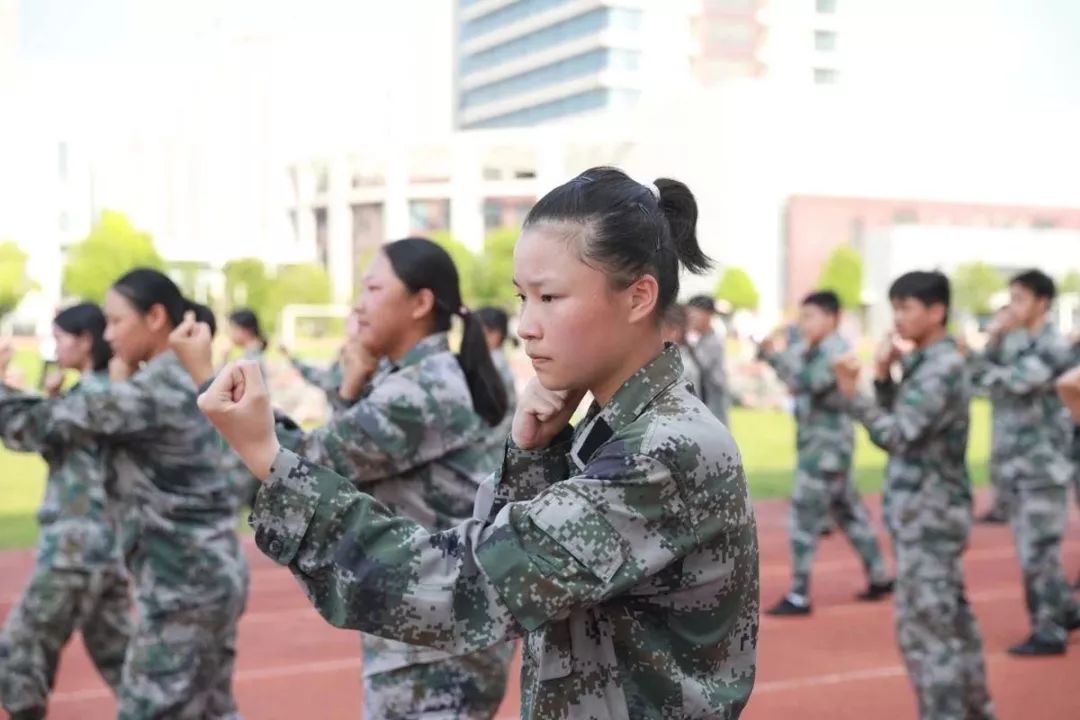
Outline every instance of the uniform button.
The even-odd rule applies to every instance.
[[[277,555],[281,554],[283,550],[283,544],[280,539],[275,538],[269,542],[269,549],[272,554]]]

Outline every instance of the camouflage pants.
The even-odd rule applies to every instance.
[[[867,576],[871,582],[885,582],[888,578],[885,563],[867,511],[848,472],[808,472],[800,468],[796,473],[789,520],[793,567],[792,592],[805,596],[809,593],[811,567],[819,535],[831,519],[845,534],[862,560]]]
[[[992,499],[992,511],[1007,517],[1011,514],[1010,502],[1014,495],[1009,490],[1007,474],[1002,471],[1003,460],[997,450],[992,449],[989,461],[989,478],[993,494]]]
[[[1065,622],[1080,613],[1066,579],[1062,557],[1062,543],[1067,519],[1067,487],[1060,485],[1048,485],[1032,487],[1025,483],[1012,483],[1012,523],[1015,545],[1022,570],[1026,601],[1033,633],[1036,637],[1053,642],[1066,641]]]
[[[370,720],[489,720],[494,717],[503,699],[506,686],[509,652],[508,647],[499,646],[474,653],[445,660],[410,666],[368,676],[364,680],[364,717]]]
[[[895,596],[895,616],[898,639],[907,669],[918,698],[919,716],[924,720],[989,720],[994,717],[986,680],[981,637],[975,618],[966,600],[960,560],[962,544],[950,543],[930,550],[924,543],[897,541],[895,545],[897,572]]]
[[[0,633],[0,702],[13,716],[24,718],[44,717],[49,693],[52,689],[62,649],[76,630],[81,631],[86,649],[102,677],[114,691],[118,690],[130,629],[131,604],[127,572],[118,564],[93,571],[62,569],[38,564],[17,604],[12,608]]]
[[[238,717],[232,686],[238,621],[246,603],[249,571],[235,536],[195,549],[170,548],[190,556],[187,563],[161,552],[140,552],[129,561],[136,588],[137,622],[125,662],[118,714],[119,720],[145,720],[163,718],[179,720],[217,720]]]

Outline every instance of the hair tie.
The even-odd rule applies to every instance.
[[[463,319],[467,318],[472,312],[463,304],[458,308],[457,314]]]

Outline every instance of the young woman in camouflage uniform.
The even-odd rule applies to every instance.
[[[108,454],[93,435],[76,435],[68,442],[40,436],[27,428],[33,409],[47,402],[47,398],[0,385],[0,438],[10,450],[40,453],[49,465],[45,497],[38,514],[40,529],[35,567],[25,591],[9,613],[0,636],[0,701],[14,720],[44,718],[62,650],[76,629],[81,631],[86,649],[104,680],[115,692],[120,686],[122,668],[130,630],[130,600],[127,574],[116,541],[115,518],[107,501]],[[59,368],[81,372],[80,382],[68,392],[73,396],[108,388],[108,363],[112,354],[104,338],[106,320],[97,304],[83,303],[64,310],[55,317],[53,330]],[[6,369],[11,348],[0,349],[0,377]],[[49,379],[51,396],[59,396],[59,383]]]
[[[121,546],[135,589],[136,623],[125,660],[118,715],[123,720],[147,718],[211,719],[235,717],[236,708],[231,689],[236,627],[247,595],[248,571],[235,531],[236,492],[231,478],[221,472],[223,449],[211,425],[196,411],[196,387],[169,348],[169,335],[193,309],[170,279],[155,270],[137,269],[116,280],[105,299],[106,337],[118,359],[135,371],[129,378],[104,389],[73,394],[38,405],[28,415],[27,430],[39,437],[60,438],[68,442],[87,435],[107,444],[113,457],[121,525]]]
[[[679,265],[698,272],[710,265],[695,241],[696,201],[683,183],[665,179],[643,186],[616,169],[596,168],[553,190],[532,209],[515,250],[515,281],[524,302],[518,329],[537,374],[522,393],[500,470],[481,487],[471,520],[435,534],[393,512],[340,476],[279,447],[262,378],[250,362],[233,365],[201,396],[200,405],[257,476],[264,479],[253,517],[258,545],[274,560],[290,567],[324,617],[336,624],[461,653],[514,637],[524,637],[521,715],[528,718],[737,718],[748,700],[755,675],[758,616],[758,557],[755,523],[739,453],[728,431],[683,384],[679,351],[662,344],[658,316],[677,296]],[[587,390],[597,401],[576,429],[567,424]]]
[[[307,435],[282,425],[279,435],[283,443],[311,461],[329,466],[380,501],[392,512],[418,523],[429,533],[453,527],[470,518],[478,485],[496,468],[507,431],[503,430],[497,451],[489,440],[507,413],[503,382],[495,368],[478,318],[462,306],[456,268],[446,251],[428,239],[410,238],[385,245],[368,267],[355,310],[359,330],[342,352],[343,377],[332,421]],[[370,719],[421,718],[493,718],[502,700],[512,648],[508,643],[467,653],[452,653],[366,635],[364,639],[364,715]],[[464,320],[461,354],[450,353],[447,334],[454,316]],[[202,348],[203,367],[191,369],[200,380],[208,374],[207,347]]]

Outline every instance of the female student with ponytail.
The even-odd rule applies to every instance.
[[[107,498],[108,452],[94,436],[78,435],[65,442],[29,431],[27,423],[35,409],[49,400],[0,384],[0,441],[14,451],[41,453],[48,466],[46,493],[38,514],[40,529],[35,566],[26,589],[9,613],[0,634],[0,702],[13,719],[26,720],[45,717],[62,650],[77,629],[81,632],[86,649],[102,677],[113,690],[118,692],[130,628],[131,605],[127,575],[117,542],[115,514]],[[81,379],[68,393],[73,396],[108,389],[108,366],[112,353],[104,338],[106,322],[100,307],[91,303],[82,303],[59,311],[52,324],[60,370],[78,371]],[[0,348],[0,378],[10,359],[10,347]],[[49,394],[59,397],[59,387],[52,387]]]
[[[677,296],[679,266],[698,273],[710,265],[695,240],[696,204],[686,185],[666,178],[644,186],[615,169],[596,167],[548,193],[530,212],[514,253],[514,279],[524,303],[518,329],[537,374],[522,393],[500,469],[480,491],[472,519],[436,533],[399,515],[331,469],[279,447],[262,378],[254,364],[240,362],[224,371],[200,398],[200,406],[263,483],[253,516],[257,544],[269,557],[290,568],[330,623],[461,653],[524,635],[521,716],[549,720],[580,718],[738,717],[750,694],[755,673],[758,618],[758,557],[754,517],[738,450],[728,431],[683,384],[679,350],[661,342],[660,314]],[[596,402],[576,429],[567,422],[587,390]]]
[[[213,719],[234,717],[237,711],[231,688],[237,622],[246,601],[248,569],[235,533],[235,492],[230,478],[220,472],[222,448],[212,426],[196,411],[196,387],[169,347],[169,335],[194,308],[167,276],[153,269],[135,269],[118,279],[107,294],[104,307],[107,324],[105,336],[117,358],[133,372],[127,380],[38,404],[26,416],[25,433],[68,443],[87,435],[109,447],[116,477],[114,491],[120,517],[120,545],[134,586],[137,615],[124,666],[118,715],[121,720],[162,717]]]
[[[484,444],[507,411],[503,385],[493,365],[480,322],[462,303],[456,267],[445,249],[427,239],[409,238],[386,244],[369,265],[353,312],[357,331],[342,352],[343,377],[335,416],[327,425],[305,435],[282,424],[278,434],[282,442],[312,462],[326,465],[350,480],[353,486],[377,498],[389,511],[433,532],[453,527],[470,517],[478,485],[493,471],[502,455]],[[493,718],[503,697],[511,649],[508,644],[456,654],[367,635],[363,639],[364,705],[367,718]],[[464,323],[459,355],[450,352],[447,333],[455,316]],[[201,367],[192,366],[193,374],[200,382],[210,375],[208,346],[198,347]]]

